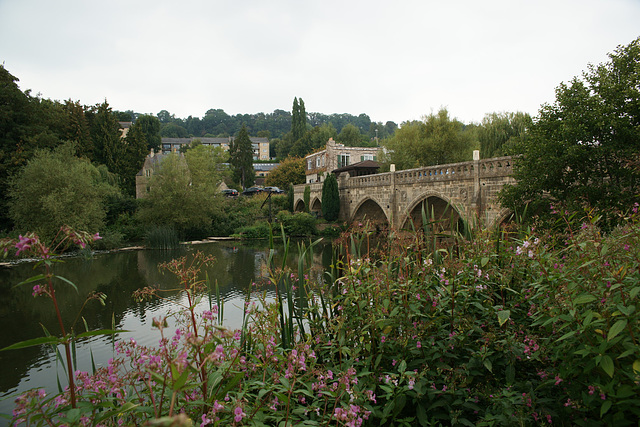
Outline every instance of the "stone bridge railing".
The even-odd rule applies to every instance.
[[[349,187],[369,187],[390,185],[394,177],[395,179],[395,185],[408,184],[413,184],[419,182],[444,181],[452,181],[466,179],[471,179],[475,177],[476,161],[458,163],[423,167],[395,172],[390,172],[349,178],[347,182]],[[478,175],[481,178],[493,176],[509,176],[513,174],[511,157],[496,158],[477,161]],[[313,186],[310,190],[314,191]]]

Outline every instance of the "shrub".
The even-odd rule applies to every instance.
[[[311,236],[317,234],[316,224],[316,220],[311,214],[304,212],[290,213],[286,211],[282,211],[277,214],[277,220],[284,228],[285,233],[290,236]]]
[[[270,228],[268,222],[258,222],[252,226],[248,226],[242,227],[238,230],[237,234],[246,239],[264,239],[269,237],[270,233]]]

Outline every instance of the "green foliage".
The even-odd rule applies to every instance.
[[[34,230],[46,241],[52,239],[63,225],[94,232],[100,230],[103,225],[106,214],[105,200],[108,196],[117,194],[119,190],[107,182],[106,175],[87,160],[75,157],[75,147],[71,144],[66,144],[52,151],[39,151],[16,176],[12,181],[9,193],[11,198],[10,215],[18,228],[24,230]]]
[[[293,184],[290,184],[288,188],[287,195],[287,209],[291,212],[295,211],[294,210],[294,188]]]
[[[31,158],[37,146],[34,147],[35,137],[39,130],[34,119],[34,113],[39,105],[38,99],[34,99],[27,93],[21,92],[17,84],[19,79],[11,74],[0,63],[0,228],[9,229],[12,225],[8,208],[9,196],[8,192],[9,186],[9,177],[15,175],[20,168],[24,166],[27,160]]]
[[[314,127],[313,129],[307,131],[302,138],[296,141],[290,148],[288,155],[291,156],[303,157],[317,150],[324,148],[327,142],[330,138],[337,139],[337,133],[334,127],[330,124],[322,124],[324,125]]]
[[[388,150],[385,160],[386,164],[395,164],[398,170],[434,165],[452,163],[471,160],[473,150],[476,144],[473,132],[466,130],[463,124],[455,119],[450,119],[447,109],[441,109],[436,115],[431,114],[422,121],[405,122],[385,144]]]
[[[628,45],[618,47],[606,63],[590,67],[581,78],[575,78],[569,83],[562,83],[556,90],[556,99],[553,104],[543,106],[539,116],[528,135],[514,149],[514,154],[520,154],[513,165],[517,185],[505,188],[501,195],[503,204],[515,211],[528,203],[532,212],[549,217],[549,203],[556,205],[560,202],[571,211],[581,210],[586,207],[594,208],[598,215],[604,215],[609,228],[618,221],[621,213],[626,211],[638,198],[640,175],[637,156],[640,152],[640,112],[640,91],[637,86],[640,79],[640,37]]]
[[[252,186],[255,181],[255,172],[253,168],[253,150],[252,145],[246,126],[243,126],[240,131],[237,137],[233,139],[229,148],[230,162],[234,182],[239,183],[242,188],[247,188]]]
[[[69,405],[68,390],[50,398],[33,389],[17,399],[16,417],[55,426],[83,416],[105,425],[186,422],[186,417],[224,425],[242,422],[269,425],[487,425],[635,425],[640,415],[640,345],[640,315],[635,305],[640,291],[640,219],[637,205],[624,224],[606,236],[597,228],[598,218],[558,217],[558,221],[569,225],[569,234],[537,235],[525,228],[508,233],[487,231],[447,248],[444,243],[430,252],[422,234],[394,234],[374,236],[366,226],[339,239],[332,264],[323,274],[313,268],[311,246],[301,245],[294,270],[274,263],[272,244],[268,264],[271,288],[256,292],[258,301],[247,305],[243,328],[234,334],[218,326],[220,306],[199,314],[195,312],[207,284],[199,273],[209,260],[200,254],[170,262],[163,267],[178,276],[186,301],[180,313],[154,322],[163,336],[160,346],[143,346],[130,339],[117,344],[118,356],[94,374],[78,373],[77,405]],[[180,330],[174,336],[168,335],[168,320]],[[286,259],[291,243],[285,236],[282,250]],[[137,296],[156,295],[156,289],[142,289]]]
[[[358,128],[352,124],[346,124],[342,129],[337,137],[336,141],[343,144],[347,146],[351,146],[356,147],[360,146],[369,141],[367,141],[365,137],[363,141],[363,136]]]
[[[161,137],[172,138],[185,138],[189,136],[187,130],[183,127],[177,124],[173,123],[170,123],[161,125],[160,133]]]
[[[299,140],[303,137],[306,132],[306,122],[307,120],[304,102],[301,97],[298,102],[298,98],[294,98],[292,112],[292,123],[291,128],[292,138],[294,142]]]
[[[338,219],[340,211],[340,198],[337,180],[336,176],[333,174],[329,174],[323,183],[322,192],[322,213],[324,218],[328,221],[334,221]]]
[[[64,103],[64,109],[67,120],[64,126],[64,139],[72,141],[76,143],[78,157],[85,157],[89,159],[94,159],[95,153],[95,147],[91,135],[91,131],[86,108],[77,101],[75,102],[69,100]]]
[[[160,249],[165,250],[178,248],[180,243],[177,230],[171,226],[155,226],[148,230],[145,236],[145,243],[148,248],[153,249]]]
[[[292,157],[288,157],[280,162],[280,164],[270,172],[266,179],[265,185],[270,186],[275,186],[286,190],[290,185],[301,184],[305,182],[305,178],[304,159]]]
[[[277,214],[277,224],[281,224],[287,236],[304,237],[312,236],[317,234],[316,223],[316,219],[310,213],[301,212],[291,213],[287,211],[282,211]]]
[[[158,169],[152,176],[150,180],[150,191],[147,197],[141,201],[139,216],[142,222],[149,224],[172,226],[181,231],[193,228],[205,228],[210,226],[212,215],[218,211],[222,198],[218,188],[222,180],[222,162],[224,158],[224,154],[221,149],[211,147],[199,146],[190,150],[183,156],[176,154],[170,154],[163,158]]]
[[[267,221],[262,221],[250,226],[243,226],[235,233],[245,239],[264,239],[268,238],[271,232],[271,228]]]
[[[147,143],[147,154],[152,148],[155,152],[159,152],[161,148],[161,138],[160,133],[161,125],[160,121],[156,117],[149,115],[140,115],[136,120],[134,124],[135,126],[139,127],[141,131],[144,135]]]
[[[240,197],[236,199],[224,198],[219,205],[220,209],[213,213],[211,217],[211,224],[206,230],[207,236],[228,236],[239,232],[240,228],[254,223],[261,203],[263,199],[257,197]]]
[[[108,169],[116,174],[118,170],[117,163],[121,160],[120,157],[122,153],[122,143],[120,135],[120,126],[116,116],[106,101],[101,104],[96,105],[89,111],[91,130],[91,136],[94,148],[94,155],[93,160],[98,163],[106,165]]]
[[[309,185],[305,186],[303,195],[304,207],[306,213],[307,211],[307,214],[310,210],[310,194],[311,190]]]
[[[505,155],[505,151],[504,146],[508,147],[515,144],[515,139],[525,135],[532,126],[533,122],[530,116],[526,113],[517,112],[515,113],[492,113],[485,116],[481,124],[478,128],[478,137],[480,144],[480,157],[484,159],[487,158],[497,157]]]

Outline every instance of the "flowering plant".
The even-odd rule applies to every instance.
[[[53,241],[52,245],[47,245],[34,232],[19,236],[17,240],[13,239],[0,239],[0,247],[5,257],[11,248],[17,249],[15,255],[30,256],[39,259],[33,269],[40,268],[44,271],[14,286],[33,285],[33,297],[48,297],[53,303],[58,323],[60,336],[51,335],[46,331],[46,336],[16,343],[0,350],[3,351],[47,344],[54,346],[63,345],[65,350],[65,360],[68,378],[69,402],[72,408],[76,408],[76,391],[72,358],[72,348],[77,340],[91,336],[105,334],[113,334],[120,331],[110,330],[88,331],[78,333],[74,330],[75,324],[65,326],[56,294],[56,287],[61,284],[70,286],[77,291],[76,285],[64,277],[54,274],[53,269],[54,264],[62,261],[55,256],[73,244],[83,249],[93,242],[101,238],[98,233],[92,234],[80,231],[76,231],[66,226],[62,226]],[[105,295],[101,293],[91,293],[85,302],[96,300],[104,305]],[[38,396],[42,398],[42,392],[38,392]]]

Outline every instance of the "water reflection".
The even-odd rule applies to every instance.
[[[79,287],[77,292],[68,285],[59,285],[56,289],[66,327],[74,322],[76,331],[83,332],[86,324],[90,330],[110,329],[113,322],[117,328],[131,331],[119,335],[118,339],[135,339],[141,344],[156,345],[160,334],[151,327],[152,319],[177,308],[180,298],[177,279],[171,273],[158,269],[158,264],[197,250],[215,256],[216,262],[206,270],[210,278],[218,283],[220,294],[225,303],[225,325],[233,329],[241,327],[243,303],[251,291],[251,283],[266,276],[269,251],[265,242],[246,244],[238,242],[218,242],[167,251],[155,251],[151,250],[97,254],[89,259],[79,257],[67,258],[64,263],[56,264],[55,273],[75,283]],[[34,263],[22,263],[9,268],[0,268],[0,325],[0,348],[44,335],[43,328],[56,335],[60,333],[57,320],[50,299],[32,297],[32,285],[12,286],[40,272],[33,270]],[[34,387],[42,387],[53,393],[57,390],[56,374],[64,378],[62,367],[57,364],[54,350],[48,345],[17,350],[0,352],[0,406],[0,413],[10,413],[13,407],[13,395]],[[114,355],[112,337],[99,336],[83,341],[78,348],[78,369],[91,371],[91,352],[98,366],[104,364]],[[145,286],[154,286],[168,291],[164,297],[139,302],[132,297],[133,291]],[[90,301],[83,311],[81,319],[76,316],[90,292],[101,292],[107,295],[104,307],[97,301]],[[330,244],[317,246],[315,260],[330,259]],[[288,258],[293,267],[297,262],[297,244],[292,244]],[[204,298],[198,310],[209,308],[209,296]],[[276,259],[281,263],[281,250],[276,249]]]

